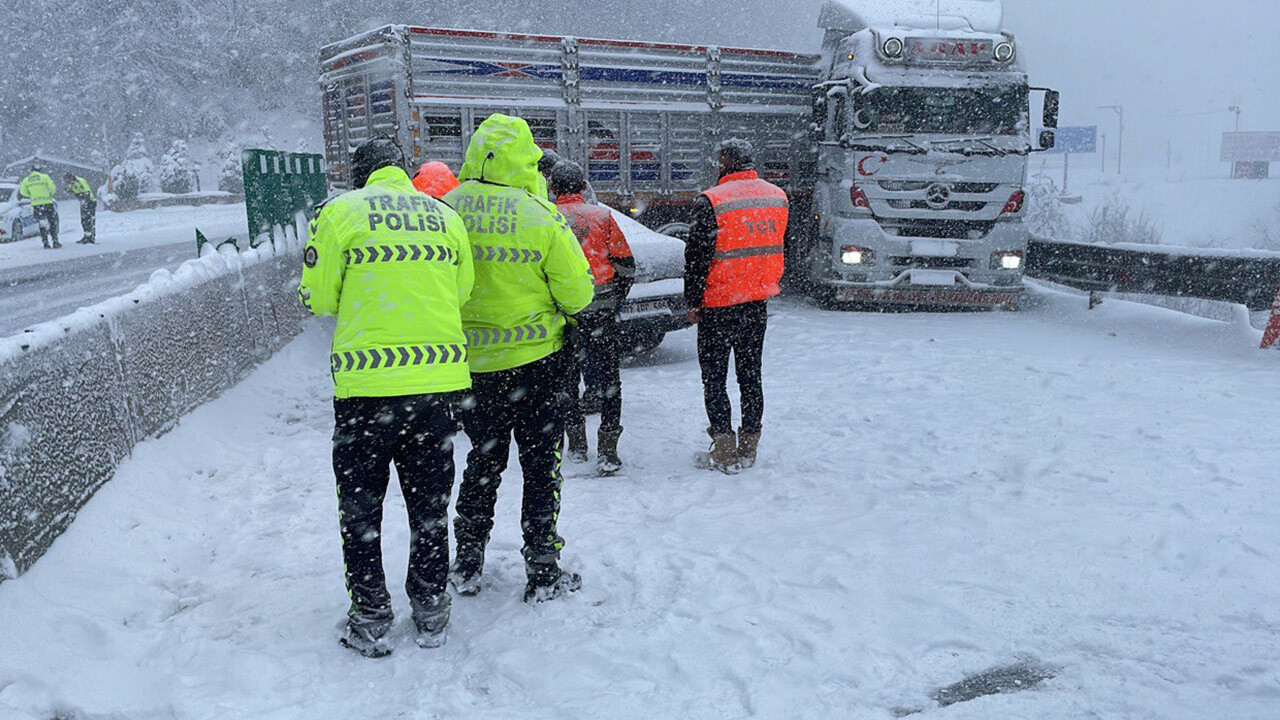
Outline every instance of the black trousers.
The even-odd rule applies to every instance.
[[[58,244],[59,218],[56,204],[33,205],[34,216],[38,223],[43,245]]]
[[[518,368],[490,373],[473,373],[472,395],[461,404],[464,429],[472,444],[457,501],[454,527],[459,547],[484,548],[490,538],[498,489],[508,462],[511,439],[514,435],[523,476],[521,520],[526,564],[532,569],[556,566],[564,542],[557,531],[562,481],[561,462],[565,426],[564,405],[565,374],[568,370],[568,353],[562,352]]]
[[[335,421],[333,460],[339,499],[339,513],[347,586],[352,602],[352,613],[376,615],[391,611],[382,562],[381,535],[384,502],[389,482],[389,465],[395,464],[408,513],[411,543],[406,591],[411,600],[427,603],[446,589],[449,558],[447,511],[454,480],[453,439],[456,429],[450,414],[450,398],[445,395],[420,395],[399,397],[334,399]]]
[[[761,431],[764,406],[762,382],[762,354],[767,325],[767,300],[720,308],[705,308],[698,325],[698,353],[704,389],[704,400],[711,430],[715,434],[732,433],[732,410],[727,388],[729,356],[732,352],[742,408],[742,431],[755,434]]]
[[[80,206],[80,214],[82,229],[83,230],[82,241],[86,243],[90,243],[95,242],[96,212],[96,203],[88,200],[82,200]]]
[[[622,391],[621,386],[619,336],[616,309],[580,313],[577,318],[579,324],[573,340],[573,367],[568,374],[569,388],[568,409],[570,426],[585,425],[585,415],[579,395],[579,379],[584,380],[588,390],[598,387],[601,399],[601,430],[621,431]]]

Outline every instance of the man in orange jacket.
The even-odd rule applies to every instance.
[[[597,473],[602,476],[614,475],[623,465],[616,449],[622,430],[620,419],[622,406],[618,328],[618,313],[634,280],[635,262],[626,239],[609,209],[603,206],[588,204],[582,194],[587,185],[581,165],[568,161],[561,161],[551,170],[550,191],[556,196],[557,207],[578,239],[590,264],[595,288],[594,302],[576,316],[578,325],[575,340],[576,369],[570,375],[569,417],[566,429],[569,441],[569,457],[576,462],[586,462],[588,450],[584,412],[578,395],[579,375],[598,378],[601,384],[602,405],[597,454]]]
[[[412,181],[415,188],[420,192],[441,200],[450,192],[459,186],[459,182],[446,164],[442,162],[434,161],[423,164]]]
[[[764,402],[762,383],[762,355],[767,322],[767,299],[778,294],[784,263],[784,241],[788,219],[788,200],[783,190],[759,178],[754,169],[753,149],[746,140],[730,139],[719,147],[720,179],[718,185],[702,193],[686,247],[685,294],[691,322],[698,323],[698,352],[704,388],[704,399],[710,425],[711,448],[704,462],[710,467],[728,473],[754,465],[761,433]],[[732,411],[726,385],[729,357],[732,352],[742,404],[742,424],[736,437],[732,425]]]

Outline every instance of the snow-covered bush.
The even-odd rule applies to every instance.
[[[1027,204],[1025,221],[1032,233],[1050,238],[1066,239],[1070,233],[1070,224],[1062,207],[1060,190],[1053,179],[1043,174],[1037,174],[1031,178],[1027,191]]]
[[[135,133],[126,152],[126,159],[111,169],[110,176],[114,195],[122,200],[132,200],[142,193],[151,193],[160,191],[160,184],[154,163],[151,160],[141,133]]]
[[[1161,226],[1144,211],[1135,214],[1129,204],[1114,194],[1105,202],[1094,210],[1086,223],[1081,230],[1082,240],[1092,243],[1160,244],[1163,232]]]
[[[1254,221],[1253,227],[1255,236],[1251,244],[1254,249],[1272,250],[1280,251],[1280,198],[1267,211]]]
[[[218,189],[225,192],[240,194],[244,192],[241,157],[242,151],[240,145],[234,142],[229,142],[218,154],[219,169]]]
[[[175,140],[168,151],[161,159],[159,170],[159,175],[162,191],[175,194],[188,193],[193,190],[193,182],[198,166],[190,159],[186,142],[181,140]]]

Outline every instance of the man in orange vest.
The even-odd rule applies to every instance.
[[[576,366],[570,377],[569,417],[567,427],[569,457],[576,462],[586,462],[588,452],[585,416],[578,394],[579,375],[598,379],[601,384],[602,403],[597,455],[597,473],[602,476],[614,475],[623,467],[616,448],[623,428],[620,422],[622,405],[617,315],[634,280],[636,266],[629,244],[609,209],[603,206],[588,204],[583,194],[587,184],[582,166],[570,161],[560,161],[551,171],[550,190],[556,197],[557,207],[575,234],[590,264],[595,290],[593,302],[576,316],[575,352]]]
[[[698,323],[698,348],[711,441],[710,452],[698,462],[727,474],[754,465],[763,423],[762,355],[767,322],[767,299],[778,294],[784,266],[784,241],[788,219],[788,200],[783,190],[759,178],[754,169],[753,148],[746,140],[730,139],[719,145],[720,179],[718,185],[704,192],[697,202],[696,214],[686,247],[685,293],[691,323]],[[731,405],[727,390],[728,361],[732,352],[742,405],[742,424],[737,435],[733,432]]]
[[[450,192],[459,186],[459,182],[446,164],[438,161],[433,161],[422,165],[412,182],[415,188],[420,192],[441,200]]]

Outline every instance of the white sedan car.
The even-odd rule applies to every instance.
[[[38,233],[38,224],[29,202],[19,202],[18,185],[14,183],[0,183],[0,243],[13,242]]]

